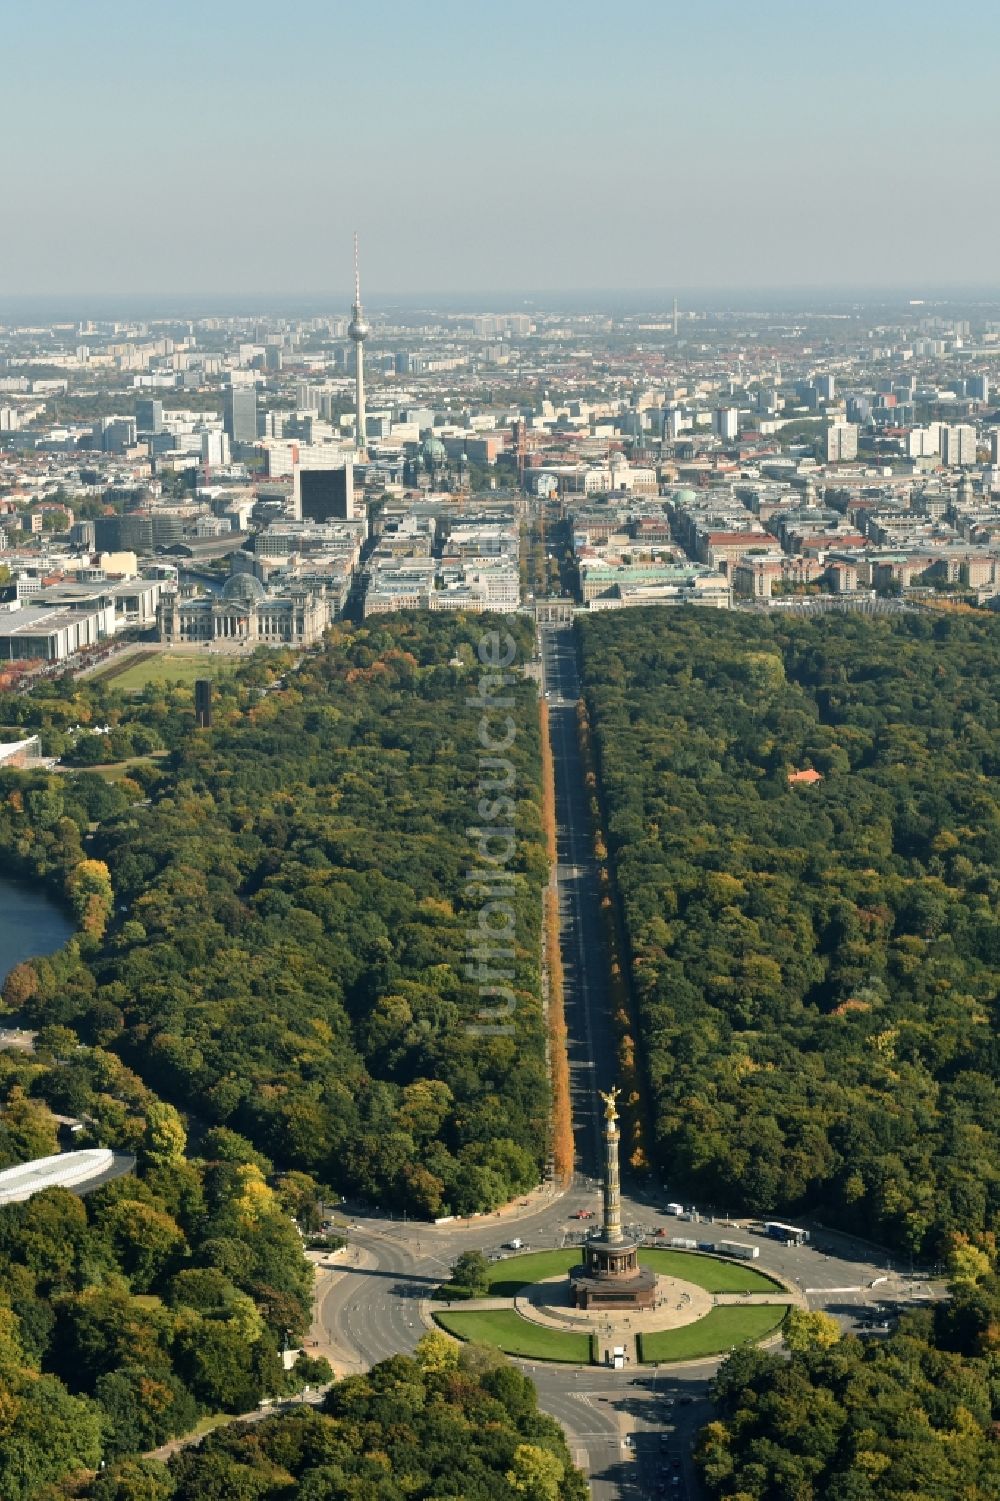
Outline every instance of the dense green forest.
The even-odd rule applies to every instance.
[[[731,1355],[714,1381],[713,1394],[720,1417],[701,1432],[697,1458],[710,1496],[718,1501],[960,1501],[993,1501],[1000,1492],[1000,1456],[994,1422],[1000,1373],[1000,1283],[986,1254],[967,1244],[955,1248],[951,1301],[906,1315],[891,1338],[864,1342],[854,1337],[795,1350],[789,1358],[748,1348]]]
[[[527,622],[510,622],[519,650],[506,687],[514,738],[503,754],[516,779],[500,818],[515,827],[515,1009],[510,1028],[492,1027],[469,963],[484,894],[465,881],[476,860],[477,830],[494,812],[498,771],[480,768],[481,623],[463,618],[418,617],[336,633],[295,671],[259,662],[219,687],[214,730],[194,733],[191,698],[158,687],[131,701],[113,688],[62,683],[4,707],[48,738],[73,735],[76,724],[106,724],[126,749],[145,755],[153,735],[168,755],[138,763],[112,788],[91,774],[47,778],[9,772],[0,785],[0,846],[27,868],[64,882],[84,931],[62,956],[25,967],[6,994],[29,1024],[71,1026],[86,1043],[113,1051],[155,1091],[208,1126],[232,1127],[283,1167],[303,1169],[335,1188],[424,1215],[487,1209],[538,1182],[545,1154],[548,1098],[540,992],[540,918],[546,859],[539,804],[540,758],[536,693],[519,668],[533,648]]]
[[[255,1501],[418,1501],[435,1496],[477,1501],[586,1501],[587,1484],[572,1464],[559,1424],[539,1411],[532,1382],[491,1351],[457,1346],[433,1333],[422,1340],[413,1358],[397,1356],[330,1389],[321,1412],[307,1408],[248,1427],[230,1426],[208,1436],[196,1449],[185,1450],[165,1467],[152,1462],[129,1462],[112,1467],[95,1481],[87,1494],[91,1501],[211,1501],[240,1497]]]
[[[991,617],[914,615],[889,619],[842,615],[807,621],[704,612],[639,610],[580,621],[578,641],[606,818],[609,854],[627,933],[642,1052],[651,1084],[656,1156],[670,1190],[724,1211],[813,1213],[916,1252],[939,1255],[950,1232],[996,1229],[1000,1204],[1000,1103],[996,1019],[1000,948],[1000,692],[1000,623]],[[789,774],[807,768],[822,774],[812,785],[789,783]]]
[[[280,1178],[249,1144],[223,1127],[205,1134],[199,1153],[188,1156],[185,1130],[176,1110],[156,1098],[112,1053],[79,1046],[73,1033],[52,1026],[39,1033],[33,1055],[0,1052],[0,1149],[5,1164],[55,1152],[58,1144],[55,1111],[77,1113],[87,1126],[78,1145],[99,1140],[136,1153],[136,1170],[80,1198],[62,1188],[46,1189],[25,1203],[0,1206],[0,1496],[5,1501],[32,1501],[66,1474],[148,1448],[191,1428],[203,1412],[247,1410],[260,1400],[330,1376],[326,1362],[300,1357],[298,1369],[285,1374],[279,1354],[286,1339],[296,1342],[310,1324],[312,1279],[291,1214],[307,1219],[315,1206],[318,1186],[301,1173]]]

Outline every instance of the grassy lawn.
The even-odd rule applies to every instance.
[[[489,1269],[489,1296],[513,1297],[524,1284],[545,1280],[558,1274],[567,1272],[582,1261],[582,1248],[577,1247],[511,1256],[503,1261],[492,1264]]]
[[[166,750],[156,750],[140,755],[136,755],[116,763],[104,763],[86,767],[66,768],[67,770],[82,771],[99,775],[109,782],[116,782],[129,775],[132,767],[138,764],[163,759],[170,753]],[[99,828],[99,824],[94,824],[90,832],[95,832]]]
[[[138,656],[118,673],[113,670],[100,676],[110,685],[127,693],[139,692],[150,683],[179,682],[189,684],[202,677],[214,678],[230,673],[247,659],[239,657],[223,657],[206,652],[190,653],[173,650]]]
[[[780,1285],[752,1267],[719,1260],[708,1255],[667,1249],[643,1249],[639,1255],[640,1263],[660,1274],[687,1281],[710,1292],[770,1292]],[[582,1261],[582,1247],[516,1255],[492,1265],[489,1271],[489,1295],[513,1297],[523,1285],[565,1273]]]
[[[705,1317],[692,1324],[673,1330],[645,1333],[639,1336],[639,1358],[643,1363],[681,1361],[726,1352],[734,1345],[761,1340],[780,1325],[788,1310],[786,1305],[757,1306],[744,1307],[736,1306],[712,1309]]]
[[[525,1358],[590,1365],[591,1335],[550,1330],[527,1322],[512,1309],[496,1310],[435,1312],[434,1319],[441,1327],[462,1340],[473,1341],[498,1348],[508,1354]]]
[[[639,1257],[640,1263],[661,1274],[687,1281],[710,1292],[770,1292],[781,1285],[751,1266],[721,1260],[708,1255],[668,1249],[641,1250]]]

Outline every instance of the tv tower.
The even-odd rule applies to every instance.
[[[361,303],[360,288],[358,235],[354,233],[355,294],[348,334],[355,345],[356,355],[356,449],[359,460],[367,459],[367,444],[364,381],[363,343],[370,331],[370,326],[365,320]]]

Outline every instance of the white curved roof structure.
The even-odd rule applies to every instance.
[[[24,1201],[46,1188],[57,1186],[69,1188],[77,1186],[99,1176],[113,1165],[114,1155],[110,1149],[89,1149],[47,1156],[0,1171],[0,1205]]]

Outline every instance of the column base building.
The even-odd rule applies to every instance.
[[[620,1221],[619,1136],[616,1105],[618,1090],[614,1089],[601,1097],[605,1100],[605,1152],[604,1213],[602,1228],[584,1244],[584,1262],[570,1271],[570,1290],[574,1306],[581,1309],[647,1309],[656,1306],[656,1277],[653,1271],[638,1266],[638,1244],[623,1237]]]

